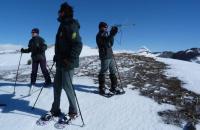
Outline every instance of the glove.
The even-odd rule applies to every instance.
[[[115,26],[113,26],[110,31],[110,35],[113,36],[115,36],[117,34],[118,30],[119,29]]]
[[[64,67],[68,67],[70,64],[70,62],[66,59],[64,59],[63,62]]]
[[[21,48],[21,53],[25,53],[25,49],[23,48]]]

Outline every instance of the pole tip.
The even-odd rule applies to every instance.
[[[84,124],[80,127],[85,127],[85,124]]]

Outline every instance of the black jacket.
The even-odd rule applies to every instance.
[[[46,59],[45,54],[45,50],[47,49],[47,45],[45,43],[44,39],[39,36],[35,36],[37,37],[34,37],[30,40],[28,45],[28,49],[26,49],[25,48],[24,53],[28,53],[31,52],[31,56],[33,61],[44,60]]]
[[[78,21],[74,19],[70,18],[59,21],[61,22],[56,36],[55,50],[55,54],[56,66],[68,69],[71,69],[79,67],[79,56],[81,52],[82,48],[82,44],[80,34],[79,36],[79,32],[80,26]],[[68,62],[68,64],[67,65],[62,61],[67,60]]]
[[[114,36],[110,35],[109,36],[107,31],[99,31],[96,37],[96,42],[99,49],[99,56],[101,60],[104,59],[111,59],[113,58],[113,54],[112,47],[114,43]]]

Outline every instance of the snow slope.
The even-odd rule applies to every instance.
[[[18,53],[8,53],[11,51],[13,52],[17,50],[20,50],[21,47],[19,46],[9,45],[9,46],[7,45],[3,47],[3,45],[0,46],[1,48],[2,46],[2,51],[6,54],[0,54],[1,63],[0,64],[0,70],[5,68],[5,66],[10,67],[14,67],[19,64],[20,56],[22,54]],[[93,49],[87,46],[85,46],[84,45],[83,50],[81,53],[81,57],[86,56],[94,55],[98,55],[98,51],[97,49]],[[54,46],[53,46],[49,48],[47,48],[49,49],[45,52],[47,60],[52,60],[55,53],[54,52]],[[22,55],[21,64],[27,64],[27,62],[30,58],[31,60],[31,55],[30,53],[26,54],[28,53],[23,53]]]
[[[168,76],[173,76],[177,77],[181,80],[185,82],[186,84],[183,85],[183,87],[196,93],[200,94],[200,86],[199,88],[200,82],[200,65],[196,63],[184,61],[171,59],[165,58],[157,58],[158,60],[167,64],[171,66],[169,67],[172,69],[168,69],[166,73],[167,73]]]
[[[0,53],[7,52],[13,52],[20,49],[22,46],[18,45],[8,44],[0,44]]]
[[[172,125],[164,124],[160,117],[158,116],[157,112],[169,109],[173,110],[175,108],[173,106],[165,104],[160,105],[148,98],[141,96],[137,90],[133,91],[128,88],[126,90],[125,88],[126,94],[119,96],[115,96],[108,99],[97,94],[98,85],[93,82],[92,77],[88,77],[74,77],[74,81],[76,92],[80,106],[86,126],[82,128],[80,126],[82,123],[80,117],[74,121],[72,125],[69,126],[65,129],[76,130],[144,130],[180,130],[182,129]],[[49,124],[45,126],[41,127],[36,125],[36,122],[39,117],[50,109],[53,99],[53,88],[44,88],[40,97],[36,105],[36,109],[32,111],[31,108],[34,103],[39,92],[41,86],[39,85],[33,89],[31,97],[26,96],[29,89],[28,82],[22,83],[17,83],[16,91],[16,95],[12,95],[14,83],[12,82],[8,82],[0,80],[0,103],[6,103],[8,106],[0,108],[0,128],[3,130],[41,130],[46,129],[51,130],[55,130],[54,126],[55,122],[53,121]],[[200,89],[194,87],[200,82],[196,77],[200,77],[199,68],[196,64],[190,64],[182,61],[157,58],[161,61],[171,65],[172,69],[168,70],[168,74],[176,75],[181,78],[186,82],[188,82],[187,88],[196,91]],[[9,70],[13,70],[13,68],[17,68],[18,63],[20,54],[4,54],[0,55],[0,72],[4,70],[5,68]],[[84,46],[81,56],[98,55],[98,51],[89,47]],[[61,106],[62,111],[66,113],[68,112],[68,102],[66,96],[63,91],[62,95]],[[54,53],[53,47],[46,52],[47,60],[52,60]],[[26,64],[27,60],[30,59],[30,54],[23,54],[22,59],[22,64]],[[196,129],[200,129],[199,124]],[[37,81],[38,83],[43,82],[41,81]],[[23,72],[26,73],[31,73],[29,72]]]
[[[173,109],[173,107],[168,105],[159,105],[152,100],[141,96],[137,93],[139,92],[126,89],[126,94],[121,96],[116,96],[108,99],[99,95],[94,92],[97,91],[97,85],[93,83],[91,79],[87,77],[81,78],[76,77],[74,81],[76,88],[77,97],[78,97],[81,109],[86,126],[82,128],[79,126],[82,124],[80,118],[73,122],[73,124],[67,127],[71,130],[131,130],[180,130],[176,127],[171,125],[164,125],[157,113],[158,111],[166,109]],[[37,119],[43,114],[50,109],[53,98],[53,89],[51,88],[44,89],[40,97],[35,110],[31,111],[31,106],[33,105],[38,93],[39,88],[34,88],[32,96],[26,97],[28,90],[27,83],[22,84],[17,87],[16,96],[12,95],[13,88],[12,83],[1,82],[2,86],[0,89],[1,98],[0,101],[5,103],[6,102],[8,106],[4,108],[0,108],[0,126],[2,130],[44,130],[42,129],[55,130],[54,126],[55,122],[52,122],[46,126],[38,126],[35,124]],[[68,111],[68,106],[67,99],[64,93],[62,93],[62,98],[61,107],[64,113]]]
[[[2,51],[6,54],[0,54],[1,63],[0,64],[0,70],[6,66],[13,67],[19,64],[20,57],[20,53],[9,53],[10,51],[15,52],[16,50],[20,50],[21,48],[21,46],[9,45],[1,45],[0,48],[2,47]],[[87,56],[98,55],[98,49],[92,48],[88,46],[83,46],[83,48],[80,56],[82,57]],[[47,61],[52,60],[53,60],[53,57],[55,53],[54,52],[54,46],[50,46],[52,47],[48,48],[46,52],[45,51]],[[31,60],[31,55],[30,53],[26,54],[28,53],[23,53],[22,55],[21,64],[27,64],[27,62],[30,58]],[[118,50],[113,52],[117,53],[120,53],[127,52],[126,50]],[[132,51],[127,51],[130,53],[132,53]]]

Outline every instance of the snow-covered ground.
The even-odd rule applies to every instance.
[[[74,77],[74,81],[76,92],[80,106],[81,110],[86,126],[82,128],[80,126],[82,123],[80,117],[65,129],[76,130],[145,130],[181,130],[181,128],[171,125],[164,124],[162,120],[156,112],[168,109],[174,110],[174,106],[169,105],[165,104],[159,105],[153,100],[143,96],[139,95],[138,90],[132,90],[128,88],[125,88],[126,94],[119,96],[115,96],[110,98],[106,98],[98,95],[96,93],[98,85],[93,82],[92,77],[83,77]],[[39,86],[34,88],[31,96],[27,96],[29,88],[28,86],[28,82],[24,83],[17,83],[16,92],[13,96],[13,90],[14,82],[7,82],[0,79],[0,103],[6,103],[8,106],[0,108],[0,128],[3,130],[41,130],[46,129],[51,130],[55,130],[54,126],[55,122],[53,121],[49,124],[45,126],[37,126],[36,122],[41,115],[50,110],[53,99],[53,88],[44,88],[40,97],[36,105],[35,111],[30,109],[34,103],[39,92],[40,88]],[[199,64],[192,63],[176,60],[158,58],[158,60],[169,64],[172,69],[167,70],[168,75],[178,76],[182,80],[187,83],[185,87],[191,90],[196,92],[200,92],[198,85],[200,82],[199,78],[200,76],[200,69]],[[19,60],[20,54],[19,53],[15,54],[1,54],[0,57],[1,62],[0,65],[0,72],[6,69],[8,70],[12,70],[17,67]],[[97,49],[93,49],[89,47],[84,46],[81,56],[98,55]],[[62,111],[66,113],[68,112],[68,102],[66,96],[63,91],[62,95],[61,106]],[[52,60],[54,53],[54,48],[52,47],[46,52],[47,60]],[[23,54],[21,64],[25,65],[30,58],[30,54]],[[200,129],[199,124],[196,129]],[[42,82],[41,80],[36,82]]]
[[[173,107],[168,105],[159,105],[152,100],[141,96],[139,96],[139,92],[126,89],[126,95],[116,96],[108,99],[104,97],[100,96],[93,92],[97,91],[97,85],[93,83],[91,79],[87,77],[81,78],[76,77],[74,81],[76,88],[77,97],[78,97],[81,110],[86,126],[82,128],[80,126],[82,123],[80,118],[73,122],[73,124],[67,127],[71,130],[78,130],[76,129],[85,130],[170,130],[177,130],[181,129],[171,125],[165,125],[157,114],[158,111],[166,109],[173,109]],[[55,130],[54,126],[55,122],[52,121],[51,123],[45,126],[38,126],[35,124],[39,117],[43,114],[50,109],[53,99],[53,92],[52,88],[44,89],[36,105],[36,109],[32,111],[31,107],[34,103],[39,92],[39,88],[34,88],[32,96],[26,97],[29,88],[28,88],[26,83],[18,86],[16,91],[16,95],[12,95],[13,86],[5,82],[1,82],[2,86],[0,89],[1,97],[1,102],[7,103],[7,107],[1,109],[0,118],[0,126],[2,130],[44,130],[42,129]],[[61,106],[63,112],[68,112],[68,102],[66,96],[63,91],[62,97]]]
[[[11,45],[7,45],[5,46],[1,45],[0,48],[1,46],[1,51],[8,54],[0,54],[0,59],[1,61],[0,66],[0,70],[5,68],[5,66],[10,67],[15,67],[19,64],[20,56],[22,54],[18,53],[9,53],[10,51],[15,52],[13,51],[20,50],[21,48],[21,46],[14,46],[12,47]],[[84,45],[83,50],[81,53],[81,57],[94,55],[98,55],[98,51],[97,49],[93,49],[87,46],[85,46]],[[54,46],[53,46],[49,48],[47,48],[49,49],[45,52],[47,60],[50,61],[48,60],[53,60],[53,57],[55,53],[54,52]],[[30,58],[31,60],[31,55],[30,53],[26,54],[28,53],[23,53],[22,55],[21,64],[24,65],[22,64],[27,64],[27,62]],[[7,49],[10,48],[12,49]]]
[[[170,65],[170,69],[167,70],[166,74],[169,76],[173,76],[177,77],[185,83],[187,83],[183,85],[183,87],[196,93],[200,94],[200,86],[199,88],[200,82],[200,64],[195,63],[191,62],[184,61],[171,59],[165,58],[157,58],[158,60],[167,64]]]

